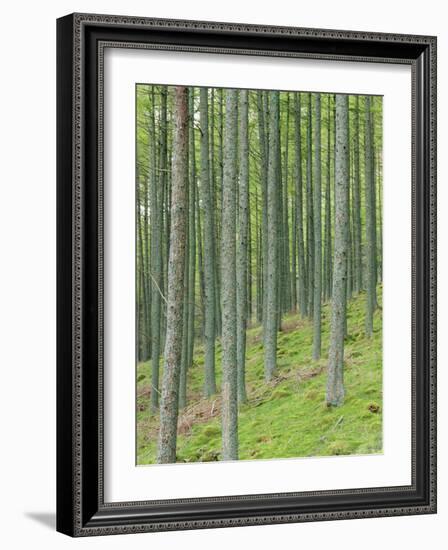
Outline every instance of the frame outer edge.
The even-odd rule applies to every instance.
[[[430,193],[429,218],[430,228],[430,257],[429,261],[430,283],[430,336],[429,340],[430,354],[430,411],[429,415],[430,429],[430,471],[429,488],[430,494],[429,511],[437,514],[437,37],[431,37],[429,45],[429,54],[430,58],[429,69],[430,104],[429,125],[430,155],[429,161]]]
[[[73,59],[73,16],[67,16],[57,20],[57,192],[57,458],[57,502],[56,527],[58,531],[70,535],[74,535],[74,507],[75,497],[73,485],[74,464],[73,457],[74,434],[72,428],[73,410],[73,376],[72,345],[73,341],[72,326],[72,292],[73,284],[72,271],[73,267],[72,242],[73,235],[72,220],[73,203],[72,190],[73,148],[73,99],[72,95],[73,85],[72,63]]]
[[[137,16],[98,14],[82,12],[74,12],[73,17],[80,23],[90,23],[104,25],[117,25],[131,27],[144,27],[169,30],[167,29],[244,33],[252,33],[264,35],[288,35],[294,37],[309,37],[343,39],[354,39],[362,41],[373,41],[404,42],[416,44],[428,44],[436,40],[436,36],[392,33],[385,33],[369,31],[358,31],[335,29],[313,28],[291,26],[255,24],[215,21],[141,17]]]
[[[61,52],[58,57],[58,98],[67,94],[67,70],[64,65],[73,62],[73,72],[70,79],[73,92],[70,103],[71,131],[71,160],[61,162],[61,152],[58,147],[58,257],[61,253],[63,245],[68,245],[68,223],[70,223],[70,250],[73,255],[70,261],[71,276],[70,319],[72,334],[70,389],[71,416],[70,433],[72,440],[69,445],[66,440],[67,419],[60,421],[61,412],[67,417],[67,404],[62,407],[62,397],[58,396],[58,476],[64,481],[58,480],[58,530],[72,536],[84,536],[184,529],[197,529],[278,523],[300,522],[431,513],[436,511],[435,399],[436,331],[436,133],[436,41],[434,37],[284,27],[156,19],[76,13],[58,20],[58,50],[70,47],[70,60]],[[426,505],[377,509],[291,514],[188,521],[170,521],[141,524],[124,524],[108,527],[82,525],[82,414],[82,341],[81,337],[82,289],[82,164],[83,144],[82,125],[83,78],[82,71],[82,27],[89,23],[104,25],[136,26],[232,32],[285,34],[318,38],[355,39],[366,41],[406,42],[429,46],[430,61],[429,74],[430,97],[429,136],[432,151],[429,160],[430,198],[429,210],[430,250],[428,270],[430,275],[429,318],[430,339],[429,344],[431,388],[429,406],[430,440],[429,501]],[[61,336],[62,328],[67,322],[68,314],[61,306],[67,306],[67,290],[60,282],[67,280],[59,272],[67,269],[66,256],[58,259],[58,392],[67,398],[67,367],[61,353],[67,353],[66,342]],[[67,109],[58,106],[58,141],[66,142]],[[73,194],[69,202],[73,209],[65,222],[63,211],[67,214],[67,179],[69,171]],[[67,25],[71,29],[71,36],[67,37]],[[70,488],[67,481],[67,472],[70,472]]]

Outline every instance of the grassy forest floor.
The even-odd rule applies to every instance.
[[[330,305],[324,305],[322,313],[322,360],[311,361],[312,339],[312,321],[300,319],[298,315],[292,314],[283,318],[282,329],[278,336],[278,370],[275,379],[268,385],[264,380],[262,333],[260,325],[247,331],[246,375],[248,402],[239,408],[239,460],[380,453],[382,449],[382,347],[381,308],[374,315],[374,336],[370,339],[366,338],[364,329],[365,315],[365,292],[351,299],[348,305],[348,335],[345,342],[345,364],[344,379],[346,394],[345,403],[340,408],[328,408],[325,403],[327,356],[329,340]],[[188,405],[179,412],[177,462],[219,461],[221,452],[220,384],[221,378],[221,349],[218,342],[216,349],[216,361],[218,392],[213,398],[206,399],[202,397],[204,356],[201,344],[195,347],[193,366],[188,371]],[[149,409],[150,387],[150,362],[138,364],[137,376],[137,464],[151,464],[155,462],[158,428],[158,415],[151,415]],[[377,294],[381,306],[381,287]]]

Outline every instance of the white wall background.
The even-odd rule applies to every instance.
[[[158,3],[139,0],[80,0],[76,1],[61,0],[53,3],[23,1],[5,4],[2,11],[0,113],[1,150],[0,249],[0,369],[1,464],[0,469],[1,545],[5,548],[61,549],[76,546],[86,548],[174,548],[193,549],[300,547],[309,548],[380,549],[390,547],[398,538],[401,547],[411,550],[423,547],[441,548],[448,519],[448,414],[441,399],[448,388],[447,351],[445,332],[448,328],[447,278],[448,274],[447,250],[448,216],[442,214],[448,204],[447,188],[448,166],[445,153],[448,148],[447,118],[448,72],[448,40],[444,2],[437,0],[392,2],[388,0],[363,3],[358,0],[303,2],[292,0],[246,2],[230,0],[224,2],[168,0]],[[55,18],[74,11],[316,27],[439,35],[439,282],[439,515],[197,531],[72,540],[54,532],[55,488],[55,51]]]

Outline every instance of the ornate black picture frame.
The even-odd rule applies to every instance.
[[[57,20],[57,269],[58,315],[57,386],[57,530],[72,536],[82,536],[294,522],[436,513],[436,37],[205,22],[166,20],[104,15],[72,14]],[[104,501],[103,480],[103,200],[102,174],[103,150],[102,89],[104,48],[112,43],[124,48],[150,47],[173,50],[353,61],[409,64],[412,69],[412,324],[412,483],[407,486],[273,494],[153,501],[149,493],[147,501],[110,503]]]

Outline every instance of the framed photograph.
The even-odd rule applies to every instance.
[[[431,513],[436,512],[436,37],[83,14],[73,14],[57,20],[58,361],[57,530],[72,536],[81,536]]]

